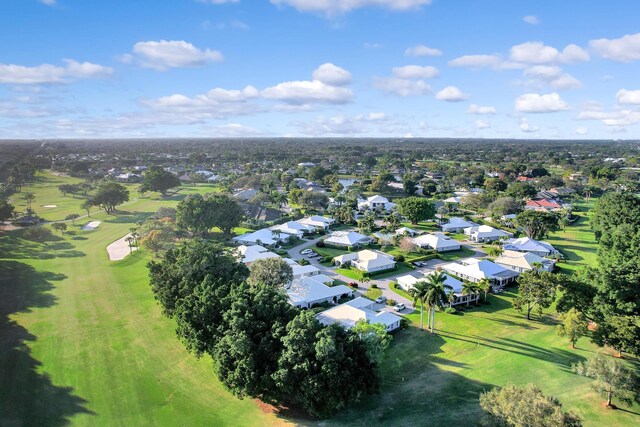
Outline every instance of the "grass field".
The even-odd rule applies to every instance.
[[[186,352],[174,333],[175,323],[162,317],[149,288],[145,264],[150,256],[144,249],[118,262],[108,262],[105,245],[125,235],[131,225],[163,206],[175,205],[182,195],[164,201],[154,195],[127,205],[115,216],[97,213],[91,216],[104,222],[94,231],[80,231],[80,220],[67,236],[51,235],[41,243],[23,240],[24,230],[0,235],[0,425],[157,426],[267,426],[288,424],[317,424],[310,420],[287,420],[263,411],[253,400],[239,400],[227,393],[213,375],[209,358],[198,360]],[[589,381],[570,372],[570,364],[590,356],[597,349],[584,337],[578,343],[578,350],[570,350],[567,341],[556,336],[554,316],[529,322],[511,308],[512,293],[490,296],[490,304],[456,315],[436,314],[436,336],[412,327],[397,334],[383,365],[383,391],[320,425],[390,425],[397,426],[474,424],[479,417],[478,394],[496,385],[536,383],[545,392],[557,396],[567,410],[577,411],[586,426],[627,426],[640,424],[640,407],[614,411],[602,409],[599,397],[588,389]],[[575,232],[576,243],[552,241],[559,249],[571,251],[585,229],[569,229],[564,234]],[[42,199],[61,200],[54,186],[26,190],[40,191]],[[590,261],[575,248],[577,263]],[[408,317],[416,326],[420,316],[416,312]],[[204,189],[199,186],[186,188],[183,194]],[[562,231],[552,237],[561,240]]]

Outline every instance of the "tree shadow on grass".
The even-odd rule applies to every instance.
[[[73,388],[55,385],[46,373],[40,373],[42,363],[33,358],[27,342],[38,339],[22,326],[9,318],[12,314],[28,312],[33,308],[50,307],[56,303],[55,297],[48,292],[53,288],[52,281],[64,280],[65,275],[48,272],[39,272],[26,264],[9,260],[0,260],[0,425],[13,425],[20,426],[35,425],[60,426],[68,424],[71,416],[81,413],[95,414],[86,408],[86,400],[74,394]]]
[[[449,361],[440,356],[445,339],[439,335],[411,327],[394,336],[394,341],[385,358],[382,367],[381,390],[377,395],[363,397],[360,402],[337,414],[333,418],[321,421],[323,426],[343,425],[364,426],[405,426],[476,425],[483,414],[479,402],[479,395],[483,392],[492,389],[494,385],[470,379],[442,367],[444,365],[454,368],[459,367],[457,363]],[[293,411],[278,412],[278,416],[300,425],[312,425],[318,422]]]
[[[60,238],[59,236],[42,234],[44,236],[38,236],[38,240],[30,239],[30,235],[19,232],[14,232],[0,237],[0,258],[11,259],[45,259],[62,258],[81,257],[86,255],[83,252],[76,250],[73,244]]]
[[[140,221],[143,221],[153,214],[153,212],[135,212],[121,211],[117,211],[115,215],[104,221],[110,223],[122,224],[123,223],[129,223],[134,224]]]

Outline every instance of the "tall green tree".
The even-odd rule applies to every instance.
[[[155,297],[160,304],[165,315],[172,317],[178,303],[193,292],[194,288],[203,282],[208,275],[214,284],[238,283],[247,279],[249,272],[245,265],[238,261],[236,257],[228,253],[223,246],[218,243],[199,239],[191,239],[176,248],[169,249],[161,261],[150,261],[147,265],[150,271],[150,284]]]
[[[578,339],[586,334],[588,330],[588,322],[585,315],[573,308],[568,311],[569,312],[561,314],[561,319],[562,323],[557,326],[557,335],[568,338],[572,346],[575,350],[575,345]]]
[[[360,319],[351,330],[352,333],[357,335],[364,343],[367,349],[367,357],[378,365],[380,365],[386,351],[390,345],[393,338],[386,330],[385,324],[379,323],[371,323]]]
[[[410,197],[399,199],[397,202],[399,212],[408,219],[413,225],[417,224],[421,221],[424,221],[433,218],[435,213],[435,209],[433,203],[426,199],[418,197]]]
[[[114,182],[107,182],[102,184],[97,188],[96,192],[92,198],[92,204],[98,206],[103,209],[108,213],[114,212],[117,206],[128,201],[129,201],[129,190],[124,185]]]
[[[319,323],[312,311],[303,311],[287,325],[287,332],[282,341],[284,347],[279,359],[279,369],[273,375],[277,386],[287,398],[300,405],[313,416],[327,417],[370,394],[376,393],[380,386],[378,366],[374,360],[370,359],[368,346],[356,333],[348,332],[340,324],[334,324],[324,327]]]
[[[552,274],[545,271],[536,270],[532,270],[522,273],[518,278],[518,295],[513,301],[514,307],[519,311],[525,311],[527,320],[531,320],[531,312],[535,309],[540,317],[542,314],[542,310],[551,306],[555,299],[557,286],[557,278]]]
[[[428,283],[425,281],[420,281],[415,283],[413,287],[408,291],[409,295],[413,298],[414,306],[420,304],[420,328],[424,331],[424,322],[423,320],[425,299],[426,299],[429,287]]]
[[[559,218],[557,214],[549,212],[530,210],[526,210],[516,215],[515,222],[518,227],[521,227],[529,238],[538,240],[544,238],[549,232],[558,230],[559,224]]]
[[[252,285],[264,284],[276,288],[281,289],[293,280],[293,271],[291,266],[280,257],[275,257],[273,258],[259,259],[252,263],[250,267],[250,272],[248,280],[248,283]]]
[[[143,181],[138,190],[142,193],[149,191],[159,192],[162,196],[166,196],[167,191],[172,188],[179,187],[181,184],[179,178],[174,174],[165,170],[161,167],[153,166],[144,173]]]
[[[597,354],[585,362],[580,362],[572,366],[573,371],[580,375],[588,377],[593,379],[592,388],[597,392],[606,396],[606,403],[608,407],[613,407],[612,400],[615,397],[625,404],[630,405],[635,401],[640,403],[640,395],[638,392],[640,383],[637,372],[620,361],[610,356],[606,356],[601,354]]]
[[[278,361],[283,349],[282,339],[286,334],[286,326],[294,317],[297,311],[287,302],[284,292],[271,286],[263,285],[251,286],[245,283],[232,288],[229,297],[232,301],[230,307],[223,315],[225,333],[214,345],[211,354],[214,361],[214,368],[223,384],[235,395],[241,397],[248,396],[258,398],[270,402],[278,402],[281,398],[280,390],[276,385],[273,375],[278,369]]]
[[[15,212],[14,210],[14,206],[8,203],[7,200],[1,199],[0,200],[0,222],[6,221],[12,218],[13,218]]]
[[[480,395],[480,405],[489,419],[489,425],[523,427],[577,427],[582,425],[577,415],[569,412],[563,412],[561,403],[554,397],[544,395],[540,389],[532,384],[522,387],[510,385],[500,388],[495,388]]]

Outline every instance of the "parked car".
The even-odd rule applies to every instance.
[[[406,307],[407,306],[403,303],[399,303],[395,305],[394,308],[395,311],[399,312],[405,309]]]
[[[313,252],[312,249],[308,248],[303,250],[299,253],[303,255],[309,254]]]
[[[306,255],[307,258],[313,258],[318,256],[318,254],[313,252],[311,253]]]
[[[385,303],[387,301],[387,297],[383,296],[379,296],[375,301],[376,303],[381,304]]]

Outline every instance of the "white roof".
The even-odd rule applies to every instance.
[[[358,297],[345,303],[346,304],[356,308],[371,308],[375,302],[365,297]]]
[[[260,259],[264,259],[273,258],[279,257],[279,255],[269,251],[265,248],[259,245],[245,246],[243,245],[237,248],[238,251],[242,257],[242,263],[248,264],[256,261]]]
[[[478,280],[489,279],[496,277],[513,277],[516,273],[490,261],[472,258],[468,258],[456,262],[445,264],[442,268],[451,274],[468,276]]]
[[[395,234],[407,234],[411,235],[418,234],[419,232],[415,230],[408,227],[401,227],[395,231]]]
[[[472,222],[468,221],[467,221],[462,218],[458,217],[454,217],[450,218],[448,223],[440,225],[443,229],[448,228],[466,228],[475,226],[478,225]]]
[[[293,277],[306,276],[310,276],[320,271],[318,268],[312,265],[302,265],[295,263],[294,264],[290,264],[292,268],[293,272]]]
[[[416,277],[412,275],[399,276],[396,280],[403,288],[408,289],[412,288],[417,282],[424,281],[431,275],[435,273],[434,271],[425,273],[423,278]],[[461,292],[462,288],[462,282],[459,280],[445,273],[445,280],[444,284],[452,287],[454,292]]]
[[[361,243],[365,241],[369,241],[372,239],[365,235],[352,231],[337,231],[332,233],[330,237],[325,240],[326,243],[350,246]]]
[[[258,243],[259,240],[263,244],[272,245],[278,242],[274,237],[271,229],[267,228],[262,229],[249,233],[239,236],[233,238],[232,240],[243,242]]]
[[[546,242],[539,241],[532,239],[528,237],[523,237],[516,239],[509,239],[504,243],[503,248],[506,250],[526,251],[535,252],[541,252],[556,253],[557,251],[552,245]]]
[[[511,234],[499,229],[486,225],[478,225],[469,227],[464,230],[465,234],[470,235],[476,235],[479,237],[497,237],[510,236]]]
[[[270,227],[271,230],[278,230],[284,233],[289,234],[296,235],[300,235],[306,232],[311,232],[315,231],[315,228],[309,225],[304,224],[297,221],[288,221],[288,222]]]
[[[461,197],[450,197],[446,199],[445,198],[444,202],[447,203],[459,204],[461,199]]]
[[[311,303],[336,297],[346,294],[352,295],[354,290],[344,285],[339,285],[331,287],[324,284],[333,281],[325,275],[318,275],[295,280],[286,290],[287,294],[290,300],[294,305],[307,302]]]
[[[388,327],[400,321],[401,317],[385,311],[376,312],[366,308],[358,308],[345,303],[320,313],[316,316],[319,321],[326,325],[338,322],[347,328],[352,328],[360,320],[368,321],[371,323],[381,323]]]
[[[545,265],[553,264],[553,261],[541,257],[533,253],[527,252],[521,252],[509,250],[505,250],[501,256],[495,260],[496,264],[506,265],[528,269],[534,269],[533,263],[538,263]]]
[[[308,225],[316,227],[325,227],[334,223],[335,221],[334,219],[321,216],[317,215],[306,217],[297,221],[299,223]]]
[[[389,201],[386,197],[379,195],[375,195],[367,198],[367,201],[370,203],[389,203]]]
[[[355,253],[348,253],[333,258],[341,263],[341,264],[348,261],[352,261],[358,265],[363,267],[366,271],[373,268],[386,266],[395,263],[393,256],[380,252],[366,249]]]
[[[420,236],[413,239],[414,243],[423,246],[427,245],[435,249],[438,249],[450,247],[460,247],[460,243],[453,239],[440,233],[433,233]]]

